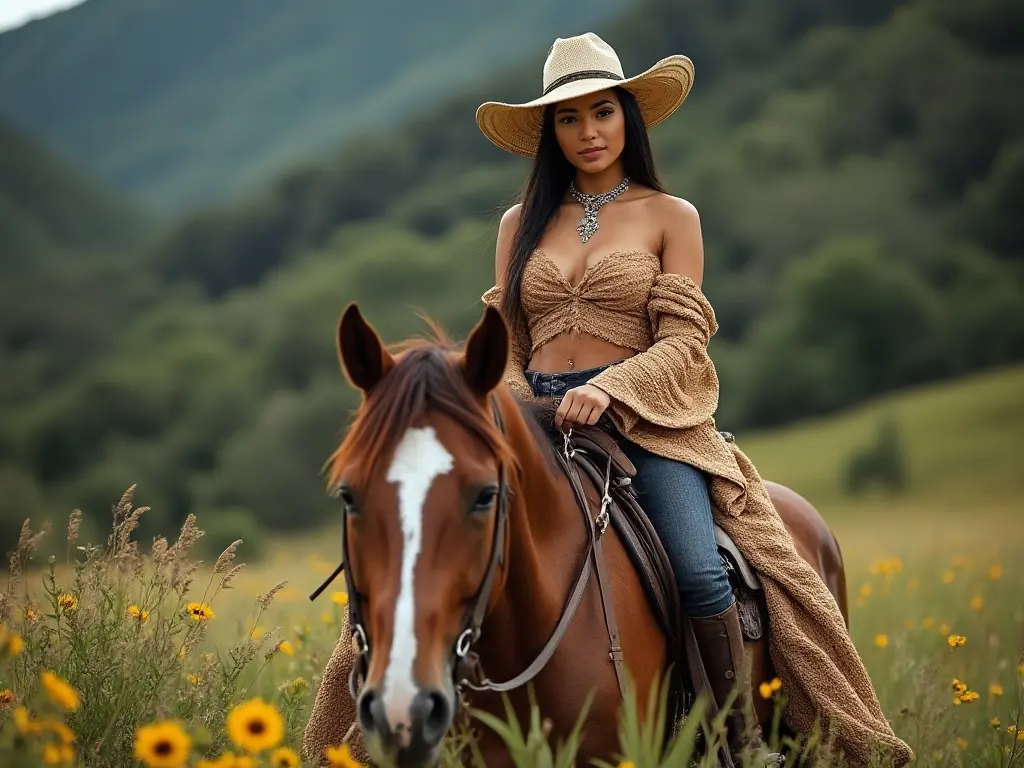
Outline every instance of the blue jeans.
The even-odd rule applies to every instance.
[[[657,532],[669,558],[681,596],[682,609],[690,616],[698,618],[716,615],[726,610],[735,600],[718,551],[714,535],[713,520],[706,475],[691,465],[656,455],[620,436],[619,444],[636,468],[637,474],[634,482],[640,502]],[[562,397],[567,390],[583,385],[607,366],[550,374],[527,370],[525,374],[535,396]]]

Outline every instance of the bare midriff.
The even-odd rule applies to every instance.
[[[563,333],[547,342],[535,350],[528,364],[530,369],[544,373],[558,373],[570,370],[581,370],[600,366],[627,358],[636,354],[634,350],[613,344],[586,333],[573,331]]]

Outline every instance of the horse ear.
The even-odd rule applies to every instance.
[[[509,333],[506,324],[499,311],[489,304],[485,309],[483,316],[470,333],[466,343],[462,364],[465,377],[470,388],[480,396],[486,396],[501,381],[507,365],[509,346]]]
[[[358,308],[357,304],[353,302],[348,305],[339,322],[337,343],[339,357],[343,372],[354,386],[366,392],[372,389],[394,366],[394,359],[386,349],[377,333],[366,321]]]

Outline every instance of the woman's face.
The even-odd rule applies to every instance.
[[[568,161],[581,171],[588,173],[600,173],[618,161],[624,149],[626,132],[624,116],[620,102],[613,88],[560,102],[555,105],[554,126],[557,140]]]

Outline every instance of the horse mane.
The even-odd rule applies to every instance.
[[[395,447],[408,428],[429,412],[442,412],[473,432],[501,462],[513,472],[518,473],[518,463],[510,445],[499,430],[490,407],[481,404],[479,398],[467,385],[458,361],[462,345],[456,345],[435,322],[424,316],[430,330],[429,334],[404,340],[387,347],[395,359],[395,365],[368,395],[364,394],[347,434],[341,444],[328,460],[328,486],[332,491],[338,487],[343,473],[359,484],[365,483],[376,469],[380,459],[391,455]]]

